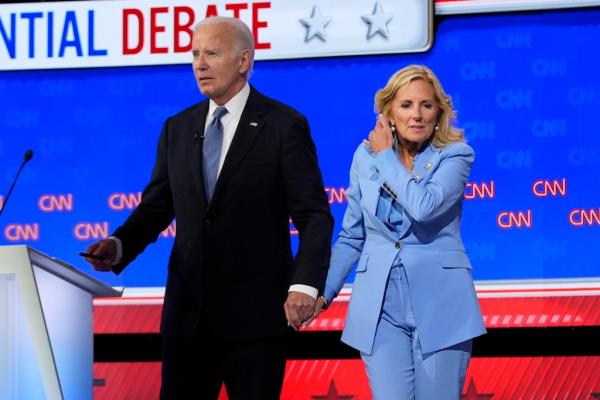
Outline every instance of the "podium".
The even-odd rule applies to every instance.
[[[11,246],[0,246],[0,399],[21,399],[76,400],[93,399],[93,297],[120,297],[120,292],[79,271],[71,266],[24,245]]]

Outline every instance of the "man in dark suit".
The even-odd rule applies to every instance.
[[[312,315],[317,294],[322,290],[328,266],[333,223],[306,118],[293,109],[258,93],[246,83],[253,65],[254,47],[252,32],[238,19],[212,17],[198,23],[193,36],[193,69],[201,92],[209,98],[169,118],[163,128],[151,181],[145,189],[139,205],[111,237],[91,245],[87,250],[103,260],[88,259],[96,269],[119,273],[141,253],[176,218],[177,234],[170,258],[161,329],[163,336],[163,359],[161,399],[191,398],[216,399],[223,381],[231,399],[278,399],[283,381],[287,326],[297,329]],[[299,231],[300,244],[295,260],[290,247],[289,217]]]

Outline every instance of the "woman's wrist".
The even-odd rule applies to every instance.
[[[323,295],[320,295],[319,298],[323,303],[322,310],[326,310],[329,304],[329,300]]]

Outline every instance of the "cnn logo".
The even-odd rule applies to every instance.
[[[108,222],[80,222],[74,226],[73,233],[75,238],[78,240],[103,239],[109,236],[108,234],[109,230],[109,226]]]
[[[35,241],[39,240],[39,233],[40,231],[38,222],[33,224],[11,224],[6,226],[4,231],[4,235],[7,241],[12,242],[22,242]]]

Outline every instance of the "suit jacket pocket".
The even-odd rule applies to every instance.
[[[356,270],[356,272],[365,272],[367,269],[367,265],[369,257],[369,255],[365,254],[364,254],[360,257]]]
[[[447,250],[440,252],[440,257],[441,265],[445,268],[464,268],[471,269],[472,267],[468,257],[464,250]]]

